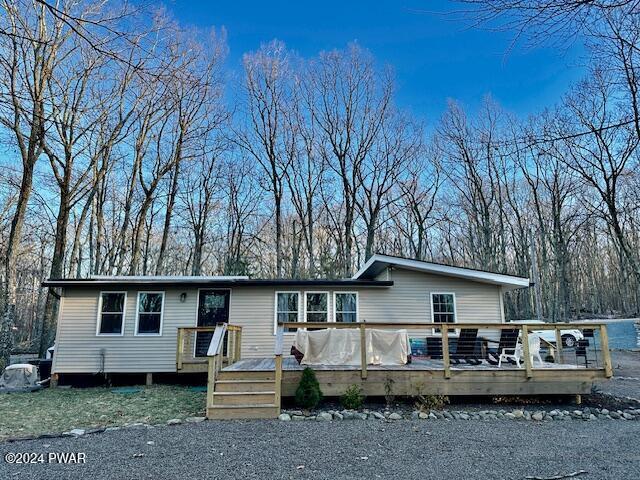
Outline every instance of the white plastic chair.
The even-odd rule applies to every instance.
[[[534,358],[538,360],[538,361],[541,366],[543,365],[543,361],[540,354],[540,349],[541,343],[540,336],[536,334],[529,334],[528,337],[529,348],[529,352],[532,366],[534,362]]]
[[[514,360],[519,368],[521,368],[520,362],[524,354],[522,344],[518,343],[514,349],[503,349],[499,358],[498,367],[501,367],[502,362],[510,359]],[[534,334],[528,335],[529,353],[532,365],[533,365],[535,359],[537,359],[540,365],[543,365],[543,361],[540,354],[540,347],[541,343],[539,335]]]
[[[501,366],[503,361],[507,361],[511,359],[514,360],[519,368],[521,367],[520,362],[521,357],[522,359],[522,347],[521,343],[517,343],[515,349],[504,348],[500,353],[498,365],[499,369]]]

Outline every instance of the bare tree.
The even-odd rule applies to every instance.
[[[353,250],[353,231],[356,214],[356,200],[360,186],[361,170],[371,151],[389,109],[392,95],[392,82],[388,72],[378,72],[369,54],[356,45],[350,45],[346,51],[334,51],[321,53],[319,60],[312,66],[309,87],[316,102],[313,111],[314,117],[322,132],[320,150],[329,168],[334,171],[341,186],[344,213],[338,247],[338,253],[342,261],[342,271],[346,276],[350,276],[354,265]]]

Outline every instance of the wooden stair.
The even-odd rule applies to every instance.
[[[277,418],[280,412],[279,405],[276,405],[275,378],[273,371],[234,371],[224,370],[219,372],[214,385],[214,390],[212,394],[212,404],[207,407],[207,418],[212,419],[244,419]]]

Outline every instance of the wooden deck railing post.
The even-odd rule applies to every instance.
[[[282,378],[282,356],[282,354],[275,355],[275,398],[274,400],[278,415],[280,414],[281,402]]]
[[[600,325],[600,340],[604,366],[605,374],[606,377],[609,378],[613,376],[611,357],[609,346],[607,329],[605,325]]]
[[[183,366],[184,334],[183,330],[180,328],[178,328],[177,346],[176,353],[176,358],[177,370],[181,370]]]
[[[557,358],[556,363],[560,363],[562,360],[561,356],[562,354],[562,340],[561,329],[557,327],[555,328],[556,348],[556,354]]]
[[[451,378],[450,365],[449,340],[448,332],[448,328],[440,327],[441,332],[442,354],[444,369],[444,374],[445,378]]]
[[[530,351],[529,347],[529,343],[528,326],[526,325],[522,325],[522,343],[524,359],[525,369],[527,378],[532,378],[532,369]]]
[[[234,345],[235,351],[235,352],[234,356],[237,362],[241,359],[241,347],[242,333],[242,329],[239,329],[235,332],[236,336],[236,340]]]
[[[367,379],[367,353],[366,332],[366,328],[364,323],[359,326],[360,330],[361,364],[361,379]]]

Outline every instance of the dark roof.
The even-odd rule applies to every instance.
[[[310,279],[253,279],[245,278],[231,279],[227,278],[217,279],[210,277],[177,277],[173,280],[169,277],[154,278],[150,276],[146,279],[139,277],[133,277],[129,279],[125,277],[74,279],[48,279],[43,282],[41,286],[50,287],[122,287],[129,286],[196,287],[200,288],[213,287],[229,288],[234,286],[253,287],[386,287],[394,286],[392,281],[381,281],[365,279],[337,279],[333,280],[323,279],[314,280]]]

